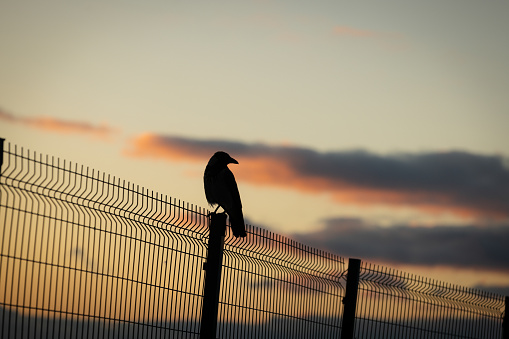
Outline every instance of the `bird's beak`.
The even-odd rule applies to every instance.
[[[230,163],[239,164],[238,161],[233,158],[230,158]]]

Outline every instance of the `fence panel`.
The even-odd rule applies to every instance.
[[[502,338],[502,315],[504,307],[504,300],[502,296],[478,290],[453,285],[428,279],[367,263],[362,263],[360,274],[355,334],[356,338],[385,338],[389,339],[408,338],[432,338],[436,339],[457,338]]]
[[[340,338],[342,311],[342,299],[344,295],[344,281],[341,276],[345,269],[344,260],[335,255],[300,244],[290,239],[256,227],[247,227],[247,241],[226,237],[223,261],[223,284],[220,299],[220,322],[219,338]]]
[[[204,210],[148,191],[108,175],[57,159],[34,154],[15,148],[4,152],[4,163],[1,180],[0,215],[0,329],[3,338],[53,338],[62,337],[117,338],[162,337],[197,338],[199,334],[199,318],[201,314],[202,287],[202,264],[206,249],[203,239],[206,229],[206,214]]]
[[[10,338],[55,338],[59,337],[122,338],[156,337],[199,338],[204,273],[202,269],[207,249],[207,211],[157,194],[103,173],[57,159],[32,153],[9,145],[3,154],[4,160],[0,182],[0,334]],[[218,333],[221,338],[250,337],[307,337],[311,334],[323,333],[325,337],[338,337],[343,290],[341,274],[344,270],[343,260],[337,256],[308,247],[268,231],[248,226],[249,239],[238,240],[228,235],[225,246]]]

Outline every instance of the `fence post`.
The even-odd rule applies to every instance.
[[[0,138],[0,153],[1,151],[0,158],[0,177],[1,175],[1,171],[3,163],[4,149],[4,143],[5,139],[4,138]]]
[[[509,296],[506,296],[505,299],[505,305],[504,316],[502,325],[503,339],[509,339]]]
[[[209,238],[207,256],[206,262],[204,263],[205,277],[204,294],[202,307],[202,311],[200,335],[200,339],[216,339],[217,320],[218,312],[221,275],[224,241],[226,226],[226,213],[217,214],[213,212],[210,216],[209,229]]]
[[[357,259],[349,258],[349,259],[346,288],[345,295],[343,299],[344,308],[343,315],[342,329],[341,334],[341,339],[354,339],[354,334],[355,318],[357,298],[359,280],[361,260]]]

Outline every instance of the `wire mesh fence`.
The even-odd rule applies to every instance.
[[[342,299],[344,295],[344,281],[340,278],[345,269],[343,258],[306,246],[287,238],[259,228],[249,227],[248,232],[248,241],[227,239],[224,252],[223,269],[223,284],[219,302],[219,315],[220,321],[219,338],[307,338],[311,337],[330,338],[340,338]]]
[[[1,322],[3,337],[48,337],[109,337],[114,334],[119,337],[156,337],[175,332],[192,335],[198,333],[197,319],[200,311],[202,283],[200,267],[206,250],[201,241],[206,228],[204,210],[175,200],[171,200],[108,175],[57,159],[29,153],[15,149],[4,153],[5,164],[1,179],[1,220],[0,246],[1,260],[0,283]]]
[[[203,286],[203,265],[207,250],[207,217],[208,211],[144,189],[109,175],[51,157],[34,153],[9,145],[3,154],[4,163],[0,180],[0,334],[6,338],[70,338],[77,337],[104,338],[155,337],[198,338]],[[308,333],[322,327],[326,333],[337,333],[342,291],[340,273],[344,269],[341,258],[300,244],[258,228],[248,227],[249,240],[241,242],[232,237],[226,238],[219,332],[221,337],[280,337],[292,331]],[[335,310],[328,312],[329,303],[335,303]],[[319,300],[321,307],[314,306]]]
[[[367,263],[362,263],[359,278],[359,282],[355,332],[357,338],[444,338],[502,338],[502,316],[504,308],[504,297],[495,294],[441,282],[398,271],[393,269]]]
[[[149,191],[115,177],[75,164],[8,145],[3,154],[0,183],[0,337],[9,338],[199,338],[204,288],[203,264],[207,256],[208,210]],[[290,239],[257,227],[247,226],[248,238],[237,239],[228,234],[225,239],[216,338],[341,338],[347,266],[339,256],[298,243]],[[355,338],[501,338],[503,299],[499,296],[440,283],[364,264],[361,268]]]

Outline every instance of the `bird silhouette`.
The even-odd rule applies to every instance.
[[[245,227],[240,196],[235,178],[233,174],[228,167],[229,163],[238,164],[238,162],[225,152],[218,150],[210,159],[205,169],[204,176],[204,186],[206,198],[209,204],[213,206],[218,205],[215,211],[220,207],[228,214],[233,234],[236,237],[246,237]]]

